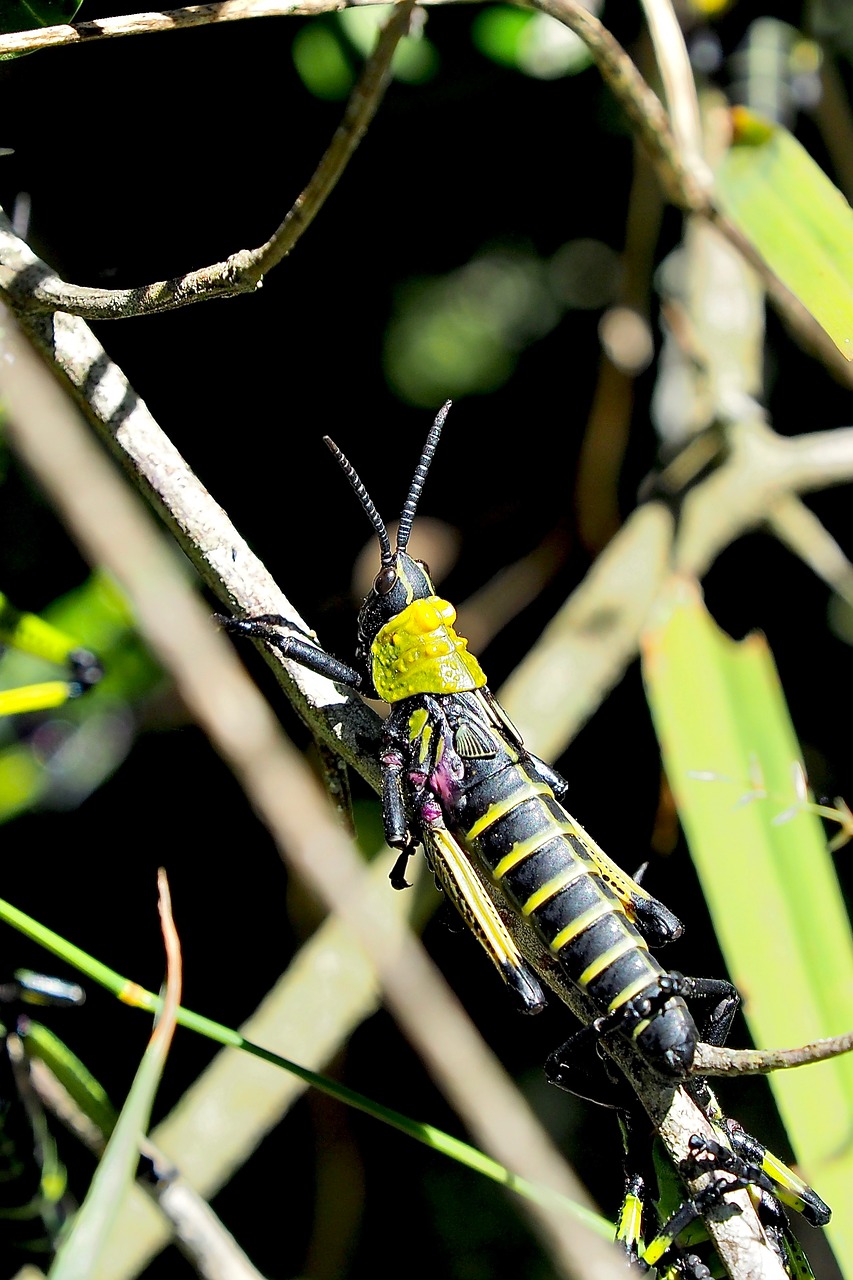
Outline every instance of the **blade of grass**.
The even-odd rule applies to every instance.
[[[140,1136],[147,1131],[152,1105],[164,1068],[174,1030],[181,989],[180,947],[172,918],[166,873],[159,873],[160,909],[167,959],[166,990],[150,1041],[84,1202],[75,1218],[71,1231],[61,1245],[49,1274],[49,1280],[88,1280],[115,1218],[121,1201],[135,1175],[139,1158]]]
[[[604,1238],[612,1241],[614,1228],[612,1223],[557,1192],[524,1179],[474,1147],[433,1126],[413,1119],[246,1039],[237,1032],[183,1007],[175,1010],[175,1022],[222,1045],[239,1049],[293,1074],[318,1090],[392,1127],[441,1154],[448,1157],[533,1202],[552,1205],[588,1225]],[[4,900],[0,898],[0,919],[34,941],[131,1006],[156,1014],[162,1009],[163,999],[126,978]]]
[[[853,359],[853,212],[844,197],[796,139],[780,126],[769,124],[740,107],[733,111],[734,142],[716,173],[716,198],[723,211],[748,239],[777,276],[818,321],[847,360]]]
[[[739,644],[719,630],[707,612],[694,581],[674,577],[656,627],[646,634],[643,646],[644,678],[669,780],[732,980],[744,998],[744,1011],[755,1042],[761,1047],[795,1045],[853,1028],[853,939],[822,825],[800,787],[800,752],[771,656],[763,638],[754,634]],[[849,1055],[802,1070],[777,1072],[769,1078],[791,1143],[809,1178],[832,1205],[846,1206],[853,1169],[848,1120],[853,1112],[853,1058]],[[853,1262],[853,1221],[837,1212],[829,1230],[838,1259]]]

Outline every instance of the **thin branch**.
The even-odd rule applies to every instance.
[[[779,539],[838,595],[853,608],[853,565],[843,549],[816,514],[797,497],[787,495],[778,499],[767,515],[767,525]]]
[[[215,297],[232,297],[258,289],[264,272],[285,257],[336,182],[376,109],[388,78],[381,68],[385,54],[389,58],[402,32],[389,36],[390,49],[380,43],[352,96],[344,121],[311,181],[273,237],[258,249],[237,251],[224,260],[173,278],[130,289],[108,290],[64,282],[54,273],[25,273],[11,246],[0,237],[0,287],[16,311],[63,311],[89,319],[115,319],[154,314]],[[676,138],[663,105],[613,35],[577,0],[526,0],[530,4],[565,24],[585,42],[603,78],[635,127],[669,199],[680,209],[709,218],[758,272],[773,304],[800,344],[847,382],[853,380],[852,370],[814,318],[785,287],[753,247],[713,203],[706,168],[692,146],[685,151],[682,137]],[[352,7],[343,0],[305,0],[302,4],[271,3],[267,0],[225,0],[220,3],[49,28],[0,37],[0,56],[95,39],[170,30],[218,22],[279,15],[316,14]],[[673,60],[671,41],[660,42],[659,53],[664,71]],[[457,0],[420,0],[424,4],[461,2]],[[396,18],[392,16],[387,29],[396,31]],[[412,0],[397,7],[406,11]]]
[[[585,43],[604,80],[636,129],[639,138],[648,152],[668,197],[676,206],[689,211],[709,211],[708,192],[696,179],[679,149],[666,112],[660,100],[643,78],[633,61],[604,25],[584,7],[573,0],[531,0],[532,6],[562,22]]]
[[[54,272],[26,271],[8,240],[0,239],[0,287],[16,311],[50,312],[59,310],[88,319],[116,319],[171,310],[204,299],[234,296],[257,289],[264,273],[288,253],[335,184],[378,106],[388,81],[390,61],[397,43],[406,30],[414,0],[407,0],[394,12],[354,91],[342,123],[316,173],[273,237],[258,249],[238,251],[221,261],[174,278],[131,289],[107,290],[64,283]],[[682,209],[709,211],[707,194],[681,156],[662,104],[614,37],[578,0],[532,0],[536,7],[560,20],[585,41],[604,78],[637,129],[671,200]],[[197,6],[164,14],[147,14],[0,37],[0,55],[114,35],[178,29],[182,26],[270,15],[271,7],[232,0],[220,5]],[[319,0],[309,7],[281,6],[276,13],[315,13],[347,7],[336,0]]]
[[[773,431],[759,411],[755,416],[730,425],[725,434],[730,454],[726,462],[689,493],[684,503],[674,564],[678,570],[701,577],[724,548],[744,533],[761,525],[780,499],[853,481],[853,426],[809,433],[796,437],[783,437]]]
[[[838,1036],[819,1039],[803,1046],[771,1050],[736,1050],[704,1044],[699,1046],[694,1064],[696,1073],[707,1076],[727,1076],[732,1077],[761,1074],[798,1067],[832,1059],[853,1050],[853,1031]]]
[[[632,60],[598,20],[570,0],[528,0],[531,4],[562,22],[585,42],[604,80],[635,127],[637,135],[647,151],[665,193],[674,206],[708,219],[748,261],[758,274],[775,308],[798,342],[846,383],[853,381],[853,369],[798,298],[788,290],[750,242],[715,204],[708,168],[690,140],[693,132],[683,117],[682,89],[685,71],[673,39],[671,26],[661,34],[657,20],[652,30],[661,67],[671,85],[679,115],[675,131],[662,104],[640,74]],[[652,0],[647,9],[656,16],[668,0]],[[682,65],[675,68],[676,58]]]
[[[713,184],[712,173],[704,158],[700,114],[695,82],[683,33],[671,0],[641,0],[654,46],[656,58],[664,87],[673,133],[685,164],[692,173],[698,185],[710,192]]]
[[[134,1189],[159,1208],[165,1231],[173,1232],[178,1246],[191,1263],[201,1280],[264,1280],[262,1273],[258,1271],[210,1206],[187,1181],[169,1158],[146,1137],[143,1152],[151,1162],[156,1177],[137,1178]],[[81,1108],[46,1064],[37,1058],[31,1058],[30,1069],[33,1085],[46,1108],[98,1158],[102,1155],[108,1136]],[[128,1234],[122,1232],[123,1245],[128,1246]]]
[[[50,270],[35,266],[20,250],[16,237],[0,230],[0,287],[15,310],[39,313],[60,311],[93,320],[119,319],[159,313],[211,298],[231,297],[258,289],[265,274],[287,255],[317,215],[340,178],[368,128],[390,82],[392,58],[400,39],[407,33],[415,0],[404,0],[393,11],[352,92],[342,120],[312,177],[272,237],[258,248],[238,251],[222,261],[171,279],[131,289],[100,289],[66,283]]]
[[[539,642],[514,671],[501,694],[508,711],[532,749],[548,758],[557,758],[609,691],[616,685],[638,653],[639,637],[652,615],[661,588],[674,568],[701,578],[722,551],[745,532],[760,526],[781,497],[853,481],[853,427],[781,438],[759,417],[730,426],[727,436],[731,451],[725,462],[693,488],[684,498],[678,528],[668,507],[653,500],[635,510],[595,562],[584,579],[546,627]]]
[[[679,152],[664,108],[625,51],[597,18],[578,0],[531,0],[532,6],[546,12],[570,28],[585,42],[603,77],[635,126],[652,156],[668,194],[675,204],[686,209],[706,209],[708,202],[702,184],[695,179]],[[362,0],[267,0],[224,0],[220,3],[190,6],[165,12],[144,13],[58,26],[0,36],[0,56],[124,36],[179,30],[200,25],[262,17],[322,14],[360,5]],[[420,0],[424,4],[453,3],[460,0]],[[91,318],[109,318],[82,310],[74,312]],[[147,286],[156,291],[165,285]]]
[[[0,57],[115,38],[185,30],[193,27],[259,18],[294,16],[309,16],[338,11],[352,6],[353,0],[221,0],[221,2],[189,6],[166,11],[147,12],[45,27],[0,36]],[[387,0],[354,0],[355,4],[366,3],[387,3]],[[433,3],[441,3],[447,0],[427,0]]]
[[[682,209],[709,211],[704,172],[698,182],[679,150],[665,108],[619,43],[579,0],[529,0],[532,5],[569,27],[586,44],[604,79],[634,125],[653,162],[669,198]],[[42,49],[125,36],[178,30],[201,25],[261,17],[322,14],[352,7],[346,0],[224,0],[220,3],[190,6],[165,12],[144,13],[58,26],[0,36],[0,57]],[[135,291],[111,291],[117,294],[135,294],[139,303],[148,290],[157,294],[175,287],[181,299],[168,305],[180,305],[195,298],[183,298],[183,292],[199,285],[195,274]],[[91,318],[110,318],[104,314],[81,309],[73,312]],[[206,270],[222,275],[232,258]],[[235,283],[222,281],[219,291],[236,292]],[[96,302],[80,290],[80,307]],[[421,0],[423,4],[453,3],[459,0]],[[43,304],[58,306],[56,301],[46,296]],[[94,295],[112,292],[95,290]]]
[[[366,64],[350,98],[342,121],[308,185],[296,201],[279,228],[267,243],[248,255],[247,276],[259,279],[289,253],[333,189],[375,115],[391,77],[391,62],[399,40],[408,33],[415,0],[403,0],[396,7],[380,34],[376,47]]]

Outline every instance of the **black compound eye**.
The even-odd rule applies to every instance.
[[[374,581],[373,588],[376,593],[382,596],[388,595],[393,589],[397,581],[397,573],[395,569],[389,565],[380,570]]]

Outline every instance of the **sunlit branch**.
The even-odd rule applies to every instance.
[[[67,283],[45,268],[36,268],[23,258],[10,227],[0,227],[0,287],[16,311],[41,312],[61,311],[88,319],[104,320],[154,314],[217,297],[231,297],[258,289],[265,274],[280,262],[291,250],[322,207],[352,157],[379,106],[390,79],[390,65],[397,45],[407,31],[415,0],[406,0],[394,9],[350,97],[342,121],[312,177],[273,236],[258,248],[238,251],[224,260],[174,278],[135,288],[110,290]]]
[[[825,1061],[853,1050],[853,1030],[836,1037],[823,1038],[802,1046],[772,1050],[738,1050],[702,1044],[698,1048],[694,1066],[698,1074],[710,1076],[737,1076],[763,1074]]]

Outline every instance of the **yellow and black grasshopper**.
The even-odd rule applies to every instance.
[[[408,858],[420,842],[439,881],[489,955],[525,1012],[536,1013],[546,1003],[537,972],[523,957],[486,886],[535,934],[537,969],[558,969],[582,996],[592,1023],[549,1056],[545,1071],[553,1083],[627,1114],[637,1104],[626,1082],[611,1073],[595,1051],[599,1037],[617,1033],[629,1039],[650,1068],[671,1081],[688,1080],[700,1034],[684,998],[694,996],[715,1001],[703,1028],[704,1039],[724,1044],[738,1003],[737,993],[726,980],[688,978],[665,970],[649,951],[681,935],[681,922],[608,857],[561,804],[568,786],[557,772],[530,752],[488,686],[481,667],[454,628],[455,609],[435,592],[427,566],[406,553],[416,509],[449,407],[447,403],[432,425],[402,511],[395,547],[363,483],[337,446],[326,437],[374,528],[380,544],[380,568],[359,613],[355,665],[341,662],[276,614],[244,619],[217,618],[228,630],[266,642],[297,663],[390,705],[381,740],[382,808],[386,840],[400,853],[391,874],[392,885],[403,889]],[[699,1200],[684,1199],[637,1258],[665,1259],[689,1224],[736,1186],[748,1186],[764,1198],[762,1212],[781,1258],[789,1243],[781,1200],[819,1226],[830,1219],[826,1204],[789,1169],[723,1116],[706,1081],[693,1076],[690,1090],[721,1138],[719,1143],[695,1135],[693,1158],[722,1171]],[[798,1269],[793,1243],[784,1265],[794,1280],[809,1280],[808,1263]],[[707,1272],[678,1270],[674,1261],[668,1275],[705,1280]],[[630,1227],[621,1232],[629,1250]],[[671,1169],[671,1187],[681,1186]]]
[[[341,662],[304,635],[284,634],[285,620],[277,615],[219,620],[229,631],[263,640],[297,663],[390,705],[381,744],[383,818],[386,840],[401,852],[390,878],[395,887],[404,887],[407,858],[421,842],[438,879],[457,906],[526,1012],[537,1012],[546,1002],[537,974],[523,958],[484,885],[489,882],[537,939],[537,948],[584,997],[597,1035],[623,1034],[658,1074],[678,1081],[688,1077],[700,1037],[684,996],[714,999],[716,1027],[728,1029],[738,998],[729,983],[668,973],[648,950],[680,936],[681,922],[606,856],[561,804],[568,786],[558,773],[527,750],[515,728],[489,689],[481,667],[454,628],[454,606],[436,594],[427,566],[406,551],[418,502],[450,406],[448,401],[434,421],[405,501],[394,549],[382,519],[353,467],[327,436],[326,443],[338,459],[378,537],[382,563],[360,611],[355,665]],[[554,1084],[567,1083],[580,1032],[552,1055],[545,1069]]]

